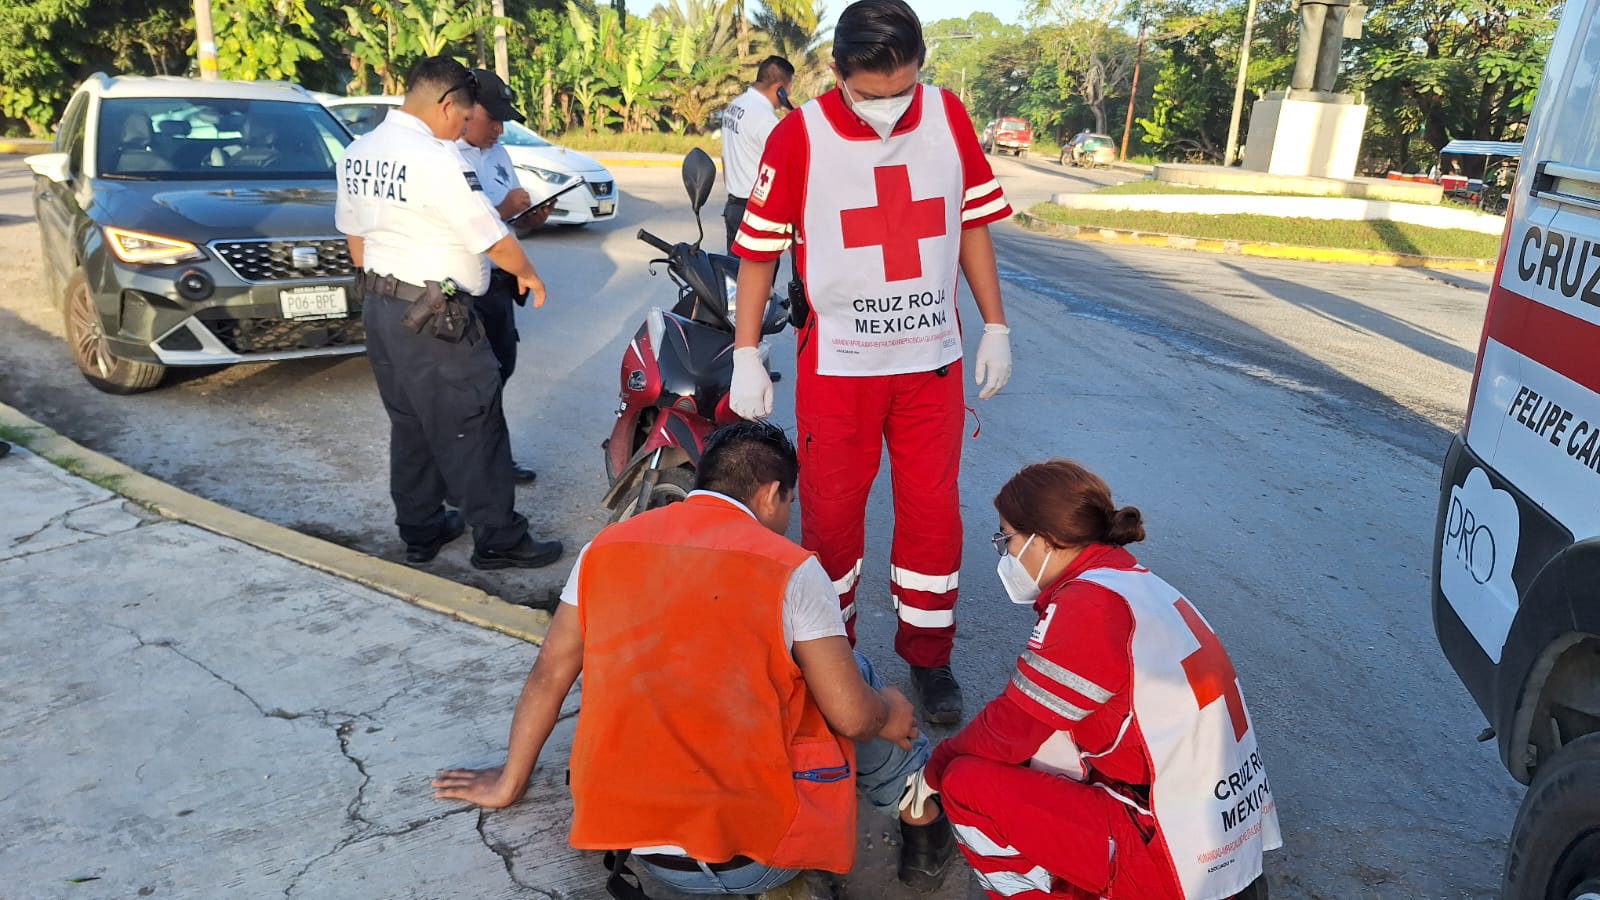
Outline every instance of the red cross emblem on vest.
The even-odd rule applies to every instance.
[[[842,210],[841,221],[844,246],[848,249],[881,246],[886,281],[892,282],[920,278],[923,272],[919,243],[922,239],[946,236],[948,229],[945,214],[946,199],[941,196],[913,201],[908,166],[876,166],[874,174],[878,206]]]
[[[1182,664],[1200,709],[1204,709],[1217,700],[1224,698],[1237,742],[1242,739],[1250,728],[1238,683],[1236,671],[1220,642],[1195,609],[1185,598],[1180,597],[1174,605],[1200,644],[1199,649],[1182,660]]]

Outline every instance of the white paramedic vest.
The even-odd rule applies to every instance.
[[[962,358],[956,306],[964,178],[941,90],[919,85],[922,122],[914,130],[888,138],[845,139],[834,129],[817,101],[801,107],[810,148],[803,227],[807,297],[816,316],[817,372],[826,376],[878,376],[932,371]]]
[[[1127,603],[1134,619],[1132,707],[1149,752],[1152,775],[1150,811],[1175,865],[1185,900],[1222,900],[1240,892],[1262,874],[1262,853],[1282,846],[1275,804],[1257,746],[1256,736],[1226,652],[1204,619],[1179,592],[1142,566],[1136,570],[1094,569],[1077,576],[1119,594]]]

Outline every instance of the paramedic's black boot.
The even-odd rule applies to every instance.
[[[949,665],[934,667],[910,666],[913,683],[925,717],[931,723],[945,725],[957,724],[961,720],[963,707],[962,693]]]
[[[955,853],[955,840],[949,820],[941,810],[937,818],[926,825],[913,825],[901,821],[901,844],[899,858],[898,875],[899,881],[917,892],[928,893],[938,890],[942,886],[947,868]],[[936,799],[928,802],[938,805]]]

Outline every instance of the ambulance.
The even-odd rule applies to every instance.
[[[1442,477],[1433,572],[1433,611],[1437,634],[1445,654],[1489,721],[1481,739],[1496,741],[1509,774],[1530,786],[1513,825],[1501,890],[1505,900],[1600,900],[1600,0],[1565,6],[1529,126],[1483,331],[1466,421],[1447,454]]]

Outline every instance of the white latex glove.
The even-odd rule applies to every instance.
[[[910,808],[913,817],[918,818],[923,816],[927,800],[938,793],[925,782],[923,775],[923,769],[919,769],[907,778],[906,787],[899,801],[898,808],[902,812]]]
[[[1008,383],[1012,370],[1012,355],[1009,337],[1010,329],[1005,324],[986,324],[976,354],[975,383],[983,386],[979,396],[983,400],[990,399]]]
[[[733,412],[745,419],[754,420],[765,419],[771,414],[773,407],[773,388],[770,376],[761,360],[758,348],[741,348],[733,350],[734,368],[729,397],[730,406]]]

